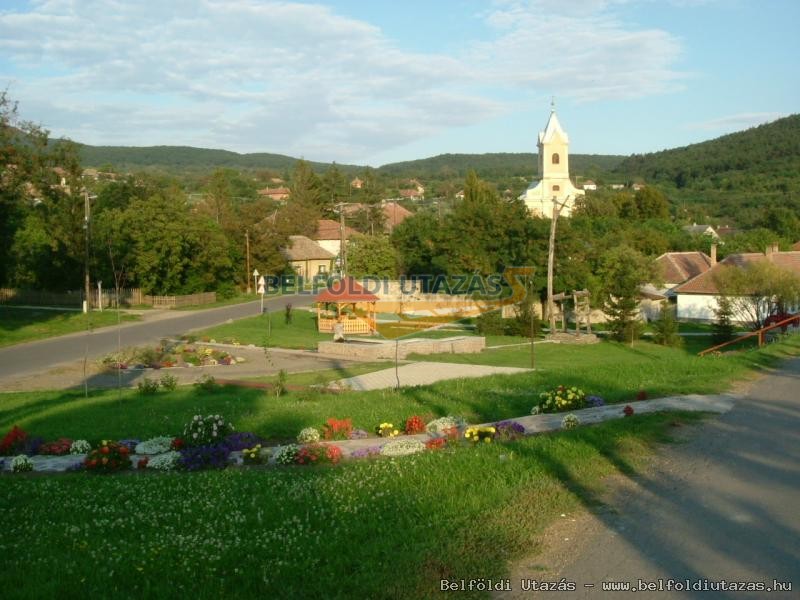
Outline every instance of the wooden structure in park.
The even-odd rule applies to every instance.
[[[585,334],[591,334],[591,316],[590,295],[589,290],[574,290],[572,296],[574,307],[574,314],[576,326],[575,335],[581,335],[581,327],[585,325]],[[567,331],[565,302],[568,300],[568,293],[563,293],[553,294],[552,298],[554,306],[553,317],[560,317],[561,323],[561,327],[560,331],[566,333]],[[551,322],[556,321],[553,318]]]
[[[376,314],[375,303],[379,300],[378,296],[367,291],[351,277],[341,279],[330,282],[327,288],[316,296],[318,332],[334,333],[337,324],[341,325],[341,333],[346,334],[370,334],[376,331]],[[364,314],[359,315],[357,310]],[[352,312],[348,313],[348,307]]]

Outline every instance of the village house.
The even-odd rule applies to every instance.
[[[313,238],[316,243],[334,256],[338,256],[341,251],[342,232],[340,223],[330,219],[320,219],[317,226],[317,230]],[[345,239],[349,239],[358,232],[345,224],[344,235]]]
[[[317,276],[327,276],[330,272],[334,254],[325,249],[321,245],[305,236],[294,235],[289,237],[289,246],[283,249],[283,253],[290,265],[297,275],[306,278],[311,278]]]
[[[693,223],[692,225],[688,225],[683,227],[684,231],[692,235],[705,235],[710,237],[714,239],[714,240],[718,240],[720,237],[716,230],[710,225],[706,224],[701,224]]]
[[[715,320],[720,294],[715,278],[723,269],[732,268],[743,268],[747,265],[762,261],[768,261],[780,268],[791,272],[800,277],[800,251],[780,252],[774,244],[767,248],[764,253],[749,253],[733,254],[713,265],[707,270],[682,284],[675,287],[673,291],[677,299],[677,318],[683,319],[709,322]],[[741,322],[745,319],[740,315],[734,315],[732,320]]]
[[[290,189],[283,187],[279,187],[277,188],[265,188],[257,191],[258,195],[262,197],[277,201],[282,201],[290,197]]]
[[[672,290],[679,285],[707,271],[716,264],[716,256],[717,250],[716,245],[712,245],[711,257],[700,251],[682,252],[671,252],[665,253],[658,257],[655,262],[662,275],[662,284],[661,289],[666,297],[673,296]]]
[[[582,189],[586,191],[596,191],[597,189],[597,183],[592,180],[585,180],[582,186]]]
[[[364,181],[357,177],[350,182],[351,187],[355,189],[361,189],[363,186]]]

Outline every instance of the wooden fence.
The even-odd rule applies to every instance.
[[[22,290],[6,288],[0,288],[0,304],[42,306],[49,306],[81,308],[84,297],[83,290],[60,292],[52,292],[33,290]],[[161,296],[154,296],[143,294],[141,288],[120,288],[119,293],[119,302],[120,306],[148,305],[157,308],[175,308],[187,306],[208,304],[216,302],[216,292],[209,292],[185,295]],[[116,306],[116,289],[102,289],[100,300],[104,309]],[[92,308],[98,308],[98,293],[96,288],[88,299]]]

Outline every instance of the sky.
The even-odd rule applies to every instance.
[[[48,128],[52,135],[94,145],[184,145],[247,152],[271,152],[320,161],[374,166],[446,153],[535,152],[538,131],[544,128],[553,98],[561,123],[570,136],[571,153],[626,154],[655,151],[694,143],[800,112],[800,35],[800,0],[346,0],[323,2],[248,0],[0,0],[0,87],[19,103],[19,116]]]

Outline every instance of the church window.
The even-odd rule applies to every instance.
[[[552,189],[554,192],[559,191],[560,191],[560,186],[558,185],[554,185],[553,184]]]
[[[560,164],[560,158],[558,153],[554,153],[552,156],[552,164]]]

